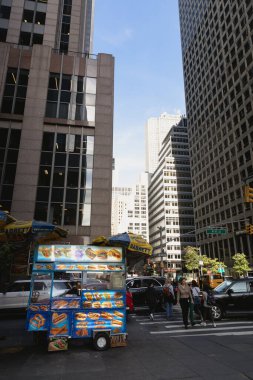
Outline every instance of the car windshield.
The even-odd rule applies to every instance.
[[[233,282],[229,280],[226,280],[215,288],[214,291],[218,293],[222,293],[226,291],[231,284]]]

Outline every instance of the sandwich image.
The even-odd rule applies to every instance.
[[[96,300],[101,300],[102,298],[102,294],[100,293],[94,293],[93,295]]]
[[[92,303],[92,307],[95,308],[100,308],[101,307],[101,303],[97,301],[96,301]]]
[[[89,318],[93,320],[95,320],[99,319],[100,315],[101,314],[97,313],[89,312],[88,315]]]
[[[116,308],[117,307],[123,307],[124,305],[123,301],[115,301]]]
[[[89,292],[85,293],[84,292],[84,296],[86,299],[91,301],[93,298],[93,297],[92,293],[87,293]]]
[[[106,250],[102,249],[98,249],[100,250],[97,250],[96,254],[97,258],[99,258],[101,260],[107,260],[107,255],[108,255]]]
[[[83,304],[84,309],[85,308],[89,308],[92,307],[92,302],[90,301],[84,301]]]
[[[118,299],[123,298],[123,294],[121,292],[117,292],[114,294],[114,298]]]
[[[85,313],[76,313],[75,315],[75,319],[79,321],[83,321],[86,320],[87,316],[87,314]]]
[[[60,324],[67,319],[67,314],[65,313],[53,313],[52,316],[52,322],[55,326],[56,325]]]
[[[48,311],[48,305],[40,305],[40,309],[43,311]]]
[[[106,301],[102,303],[102,307],[105,308],[111,308],[112,307],[112,303],[110,301]]]
[[[89,259],[94,260],[95,256],[96,258],[96,253],[93,249],[89,248],[87,248],[85,252],[88,258],[91,258]]]

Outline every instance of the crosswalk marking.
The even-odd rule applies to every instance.
[[[172,338],[189,337],[195,337],[212,336],[232,336],[249,335],[253,335],[253,331],[245,331],[235,332],[231,331],[233,332],[215,333],[197,334],[189,334],[179,335],[171,336]]]
[[[215,331],[219,330],[223,330],[240,329],[252,329],[252,326],[232,326],[230,327],[220,327],[216,328],[212,327],[211,328],[205,327],[200,328],[202,329],[187,330],[190,332],[194,331],[195,332],[203,332],[213,330],[215,329]],[[172,334],[176,333],[185,332],[185,329],[179,329],[181,330],[165,331],[151,331],[150,334]],[[166,325],[165,327],[167,327]],[[187,333],[186,335],[188,335]]]
[[[144,322],[140,322],[140,325],[154,325],[158,324],[158,325],[162,324],[166,324],[169,325],[164,327],[174,327],[180,325],[184,324],[183,323],[182,321],[178,321],[174,320],[176,321],[156,321],[150,322],[152,321]],[[253,324],[253,321],[239,321],[229,322],[223,321],[225,322],[217,322],[216,323],[224,325],[245,324]],[[200,324],[200,323],[196,323],[195,326],[201,325]]]

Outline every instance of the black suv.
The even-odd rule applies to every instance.
[[[126,281],[126,285],[129,290],[132,294],[133,297],[134,307],[140,307],[147,306],[146,297],[146,292],[147,288],[151,282],[154,284],[155,289],[157,292],[157,296],[160,301],[160,305],[158,306],[162,306],[162,294],[163,286],[165,282],[165,277],[148,276],[144,276],[142,277],[138,277],[128,278]]]
[[[212,307],[214,319],[219,320],[226,316],[230,316],[234,315],[243,316],[249,314],[253,314],[253,278],[243,278],[245,279],[231,280],[227,280],[214,289],[213,296],[216,304]]]

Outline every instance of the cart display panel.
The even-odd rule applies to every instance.
[[[60,350],[67,346],[60,341],[71,338],[95,338],[97,334],[105,333],[109,336],[126,335],[126,305],[125,282],[125,263],[122,248],[89,246],[81,245],[39,245],[35,254],[32,277],[30,296],[27,315],[27,330],[34,332],[47,331],[49,341],[49,350]],[[53,349],[54,344],[57,348]]]

